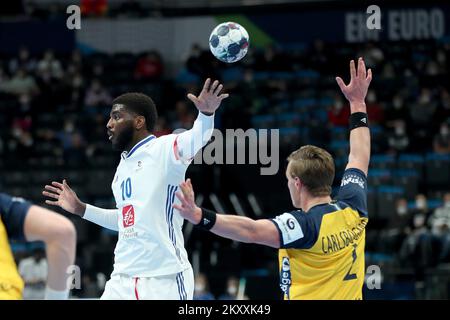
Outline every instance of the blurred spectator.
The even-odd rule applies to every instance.
[[[348,119],[350,115],[350,112],[348,107],[344,106],[344,104],[343,100],[340,96],[336,96],[334,104],[328,112],[328,119],[331,124],[335,126],[341,126],[345,127],[348,126]]]
[[[424,151],[429,148],[429,140],[433,137],[430,134],[432,126],[432,121],[436,108],[436,104],[432,100],[432,94],[430,90],[426,88],[423,88],[418,98],[416,103],[411,104],[410,109],[410,118],[412,122],[411,124],[414,129],[413,133],[415,142],[414,144],[417,151]]]
[[[413,221],[411,233],[408,236],[403,243],[400,252],[400,256],[403,262],[404,263],[414,268],[416,279],[423,282],[425,269],[436,264],[439,258],[439,254],[436,249],[436,238],[432,236],[428,230],[426,222],[430,213],[427,204],[427,198],[422,194],[416,195],[415,204],[415,209],[413,209],[412,216]]]
[[[30,57],[30,55],[29,50],[25,47],[21,47],[19,50],[18,56],[13,58],[9,61],[9,72],[12,74],[16,73],[17,69],[22,69],[29,73],[33,73],[35,69],[37,64],[35,59]]]
[[[223,294],[219,296],[219,300],[237,300],[237,297],[239,285],[239,280],[235,277],[232,276],[227,279],[226,288],[226,292]]]
[[[165,118],[166,117],[159,116],[156,122],[156,124],[153,133],[156,137],[159,137],[164,135],[171,134],[172,132],[169,127]]]
[[[209,289],[209,283],[207,278],[205,274],[199,273],[195,278],[193,299],[196,300],[215,300],[215,298],[212,294]]]
[[[218,69],[213,64],[217,63],[217,59],[212,56],[209,51],[203,50],[198,43],[194,43],[191,48],[190,52],[185,64],[188,71],[199,76],[201,79],[209,77],[216,79],[219,79]]]
[[[389,136],[388,140],[388,144],[391,150],[397,153],[403,152],[407,150],[409,146],[410,141],[406,131],[405,124],[405,122],[401,121],[397,121],[395,124],[394,128],[394,132]]]
[[[44,299],[48,270],[48,266],[47,261],[45,257],[45,251],[42,249],[35,249],[31,257],[23,259],[19,263],[18,268],[19,272],[25,283],[23,294],[23,299]]]
[[[393,64],[388,62],[388,63],[385,64],[382,70],[382,77],[385,79],[391,79],[395,78],[396,74],[395,75],[395,70]]]
[[[32,156],[33,152],[34,139],[30,132],[24,130],[17,126],[12,128],[12,133],[11,137],[12,137],[9,141],[8,146],[9,150],[15,155],[13,156],[23,159],[27,159]]]
[[[443,198],[443,205],[435,210],[429,220],[433,235],[437,238],[440,243],[440,253],[439,260],[446,263],[450,262],[450,192],[447,192]]]
[[[43,73],[48,72],[51,77],[57,79],[61,79],[63,76],[63,70],[60,61],[55,58],[52,50],[47,50],[44,54],[43,58],[38,62],[37,68],[37,72],[39,73]]]
[[[151,80],[158,79],[162,76],[163,72],[163,65],[161,61],[161,58],[157,52],[151,51],[144,56],[139,59],[136,66],[135,70],[134,75],[136,79],[147,80]]]
[[[384,60],[384,55],[382,50],[374,45],[374,43],[370,42],[365,45],[365,47],[363,51],[358,55],[363,57],[366,65],[369,68],[374,68],[380,63]]]
[[[106,89],[100,82],[98,79],[94,79],[91,83],[90,87],[86,91],[84,104],[85,104],[87,112],[90,114],[102,112],[103,113],[103,107],[108,107],[109,110],[109,105],[112,101],[112,97]]]
[[[396,215],[391,217],[388,222],[385,228],[381,231],[380,236],[381,241],[380,242],[380,246],[382,251],[386,253],[396,254],[401,247],[402,244],[407,235],[409,235],[411,231],[412,217],[412,213],[408,208],[408,204],[406,198],[402,198],[397,200],[396,205]]]
[[[439,133],[434,137],[433,142],[433,148],[435,153],[446,154],[450,154],[450,138],[449,125],[445,122],[441,124]]]
[[[443,205],[435,210],[429,219],[429,224],[432,229],[432,233],[439,236],[450,232],[450,194],[449,192],[444,195],[443,200]]]
[[[444,88],[443,87],[440,91],[439,101],[439,105],[435,113],[434,121],[436,122],[440,122],[445,121],[450,122],[450,94],[448,90]]]
[[[389,106],[386,111],[386,125],[389,127],[393,128],[398,121],[401,121],[405,123],[405,125],[407,124],[409,115],[409,111],[404,102],[402,95],[398,94],[393,97],[392,102]]]
[[[195,117],[193,113],[189,111],[188,107],[185,101],[181,100],[177,101],[175,107],[175,111],[176,119],[173,124],[173,129],[190,129],[192,125],[195,120]]]
[[[377,101],[377,99],[375,91],[369,89],[366,100],[368,116],[372,124],[380,124],[384,122],[384,117],[383,110],[381,106]]]
[[[73,67],[75,69],[73,70],[82,71],[83,64],[83,60],[81,52],[78,50],[74,50],[71,55],[69,63],[69,65]]]
[[[38,93],[38,88],[35,79],[30,75],[23,69],[18,69],[14,76],[8,81],[4,81],[4,82],[0,84],[0,90],[9,93],[13,94],[18,95],[24,94],[33,95]]]

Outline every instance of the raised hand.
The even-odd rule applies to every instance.
[[[56,201],[46,200],[45,203],[51,205],[58,206],[67,211],[71,213],[76,215],[83,216],[85,211],[86,205],[80,201],[75,192],[70,188],[65,179],[64,179],[62,184],[58,182],[53,181],[51,185],[46,185],[44,190],[41,194],[50,198],[56,199]]]
[[[217,110],[221,103],[221,101],[229,96],[229,94],[220,94],[221,90],[223,89],[223,85],[217,80],[211,84],[211,80],[209,77],[205,82],[203,88],[198,97],[190,93],[186,96],[194,103],[198,110],[206,114],[213,114]]]
[[[187,181],[181,183],[180,186],[182,192],[176,192],[176,197],[180,200],[180,204],[174,204],[173,207],[178,210],[181,216],[190,222],[194,224],[198,224],[200,222],[202,213],[200,208],[196,206],[195,201],[195,197],[193,187],[189,178]]]
[[[351,77],[350,82],[347,86],[344,82],[341,77],[336,77],[336,80],[341,90],[345,96],[347,100],[351,103],[364,103],[368,88],[370,83],[372,79],[372,73],[370,68],[366,72],[366,67],[363,58],[359,58],[358,63],[358,70],[356,70],[354,59],[350,61],[350,73]]]

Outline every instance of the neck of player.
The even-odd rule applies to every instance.
[[[321,197],[306,197],[303,199],[302,197],[301,205],[301,209],[305,212],[309,211],[311,208],[317,205],[330,203],[332,200],[330,196],[323,196]]]
[[[144,130],[142,131],[136,131],[133,136],[133,138],[130,143],[126,148],[127,153],[128,152],[141,141],[152,135],[153,134],[147,131],[148,130]]]

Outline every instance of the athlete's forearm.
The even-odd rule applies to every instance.
[[[255,222],[256,221],[246,217],[232,215],[218,214],[214,226],[210,231],[217,235],[233,240],[246,243],[255,243],[254,237],[257,233]]]
[[[361,170],[367,175],[370,157],[370,131],[368,127],[359,127],[354,129],[350,133],[350,147],[349,162],[349,166],[356,167]],[[352,114],[358,112],[367,113],[367,109],[365,103],[361,102],[362,103],[351,103],[350,106]]]
[[[103,227],[111,230],[118,231],[118,209],[106,209],[100,208],[87,204],[85,212],[83,216],[83,219],[87,220]]]
[[[211,138],[214,127],[214,114],[210,115],[206,115],[201,112],[199,112],[198,116],[194,123],[192,128],[178,135],[177,140],[177,146],[178,154],[181,158],[188,159],[193,158],[196,154],[209,140]]]

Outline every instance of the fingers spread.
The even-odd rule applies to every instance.
[[[222,100],[229,97],[229,94],[222,94],[219,96],[220,100]]]
[[[355,63],[354,60],[351,60],[350,63],[350,71],[351,79],[352,79],[356,78],[357,74],[356,73]]]
[[[51,198],[59,200],[57,199],[59,199],[59,195],[57,194],[52,193],[45,191],[42,192],[43,195]]]
[[[185,197],[188,197],[189,195],[189,191],[188,187],[184,181],[181,185],[180,183],[180,187],[182,192]]]
[[[220,91],[223,89],[223,85],[221,83],[214,92],[214,95],[217,95],[215,96],[219,95]]]
[[[358,77],[362,77],[360,78],[365,79],[366,77],[366,70],[365,63],[362,57],[360,57],[358,63]]]
[[[174,204],[171,206],[179,211],[182,211],[183,209],[183,207],[179,205],[175,204]]]
[[[58,188],[53,187],[49,185],[46,185],[45,188],[46,190],[59,194],[61,194],[62,190]]]
[[[205,81],[204,86],[202,90],[202,92],[208,92],[209,90],[211,79],[209,78]]]
[[[53,181],[52,184],[54,186],[58,188],[63,189],[63,184]]]
[[[337,77],[336,76],[336,81],[339,86],[341,90],[344,90],[346,86],[343,80],[341,79],[343,78]]]
[[[46,200],[45,203],[51,205],[55,205],[55,206],[59,204],[57,203],[59,202],[55,201]]]
[[[372,79],[372,73],[371,69],[368,69],[366,80],[369,84],[370,84],[370,83]]]
[[[219,84],[219,81],[217,80],[215,80],[212,85],[210,89],[211,90],[209,91],[214,93],[216,89]]]
[[[191,100],[194,104],[198,104],[199,102],[198,98],[192,94],[188,94],[187,96],[189,100]]]

